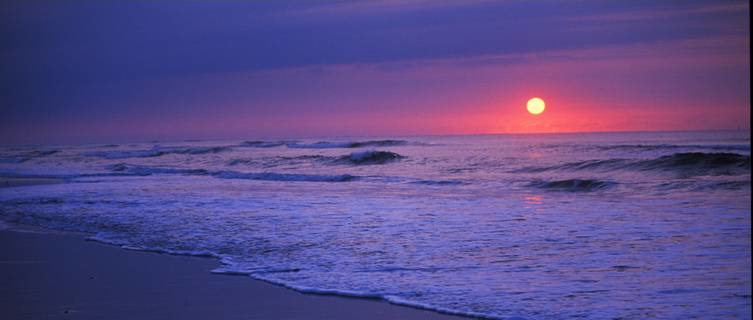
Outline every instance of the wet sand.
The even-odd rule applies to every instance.
[[[305,294],[247,277],[213,274],[208,272],[219,264],[215,259],[133,251],[84,240],[81,235],[22,232],[0,230],[0,318],[5,319],[466,319],[459,317],[390,304],[385,301]]]

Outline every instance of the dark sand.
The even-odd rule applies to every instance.
[[[208,272],[219,265],[214,259],[133,251],[84,240],[82,236],[0,230],[0,319],[465,319],[458,317],[390,304],[385,301],[305,294],[242,276],[219,275]]]

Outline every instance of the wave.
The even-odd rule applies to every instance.
[[[11,155],[5,156],[0,157],[0,163],[21,163],[37,158],[48,156],[59,152],[59,150],[53,150],[35,150],[18,154]]]
[[[369,151],[354,152],[350,154],[342,156],[309,155],[291,156],[280,156],[264,158],[243,158],[231,159],[226,163],[231,166],[240,165],[262,166],[267,168],[272,167],[291,165],[298,165],[307,162],[315,161],[320,163],[327,164],[370,165],[379,164],[384,164],[390,162],[399,160],[405,157],[394,152],[384,151],[375,151],[371,150]]]
[[[155,148],[147,150],[128,150],[106,151],[97,151],[85,153],[84,156],[94,157],[98,157],[106,159],[117,159],[140,158],[144,158],[157,157],[170,154],[182,154],[195,155],[202,154],[217,153],[231,150],[231,147],[223,146],[219,146],[215,147],[169,147]]]
[[[281,146],[293,143],[295,142],[287,141],[267,141],[255,140],[253,141],[245,141],[240,144],[240,146],[246,147],[261,148],[269,148]]]
[[[635,164],[636,167],[645,170],[672,170],[677,169],[688,170],[709,171],[743,169],[750,171],[750,156],[733,153],[677,153],[675,154],[661,157],[657,159],[639,162]]]
[[[106,159],[118,159],[137,158],[141,158],[156,157],[164,155],[165,153],[159,150],[126,150],[122,151],[100,151],[88,152],[83,155],[90,157],[98,157]]]
[[[665,182],[658,185],[657,188],[661,190],[679,190],[698,191],[700,192],[714,190],[740,190],[748,188],[749,189],[751,185],[751,180],[721,181],[694,181],[682,180],[680,181],[675,181]]]
[[[384,151],[376,151],[370,150],[368,151],[354,152],[349,155],[341,157],[340,160],[356,165],[364,165],[383,164],[389,162],[396,161],[405,157],[394,152]]]
[[[262,158],[238,158],[227,161],[227,164],[231,166],[241,165],[260,166],[267,167],[265,168],[287,165],[294,165],[309,161],[314,161],[329,162],[337,160],[338,158],[329,156],[317,155],[304,155],[300,156],[282,156]]]
[[[175,168],[155,167],[131,165],[120,163],[106,167],[116,176],[123,175],[144,176],[158,174],[170,174],[191,175],[210,176],[222,179],[241,179],[271,181],[291,181],[314,182],[344,182],[356,180],[358,177],[346,174],[340,175],[324,175],[304,174],[282,173],[265,172],[257,173],[246,173],[234,171],[210,171],[203,169],[189,169]]]
[[[108,173],[61,174],[30,174],[6,173],[0,172],[0,177],[11,178],[38,178],[59,179],[71,182],[76,179],[80,178],[103,177],[109,177],[146,176],[164,174],[196,176],[209,176],[221,179],[238,179],[268,181],[295,182],[347,182],[359,179],[360,177],[348,174],[336,175],[326,175],[304,174],[282,173],[266,172],[256,173],[247,173],[232,171],[210,171],[203,169],[192,169],[142,166],[120,163],[107,166]]]
[[[224,179],[245,179],[252,180],[275,181],[289,181],[312,182],[346,182],[358,179],[358,177],[356,176],[346,174],[340,175],[323,175],[301,174],[275,173],[270,172],[256,173],[243,173],[231,171],[221,171],[210,174],[214,177]]]
[[[576,192],[587,192],[603,190],[616,184],[613,182],[590,179],[566,179],[568,180],[544,181],[538,181],[532,182],[529,186],[535,187],[543,189]]]
[[[625,159],[589,160],[544,167],[528,167],[512,171],[516,173],[534,173],[551,171],[612,170],[668,171],[675,171],[687,176],[712,175],[736,175],[750,172],[750,156],[733,153],[695,153],[678,153],[647,160]]]
[[[607,151],[624,151],[628,152],[635,151],[639,152],[646,151],[669,150],[704,151],[718,151],[722,152],[726,151],[730,152],[741,151],[743,152],[751,150],[749,140],[743,139],[747,144],[665,144],[624,144],[602,145],[576,144],[547,144],[540,147],[558,149],[563,148],[584,150]]]
[[[287,148],[307,148],[314,149],[337,148],[351,148],[374,147],[399,146],[408,144],[408,142],[403,140],[370,140],[368,141],[342,142],[332,142],[322,141],[314,143],[308,144],[303,144],[295,143],[287,144]]]
[[[751,186],[751,180],[746,180],[744,181],[730,181],[716,182],[712,184],[705,186],[704,190],[705,189],[716,189],[737,190],[747,188],[749,189]]]
[[[644,151],[674,149],[691,149],[704,150],[727,151],[750,151],[750,145],[736,144],[708,145],[696,145],[658,144],[654,145],[648,144],[622,144],[618,145],[609,145],[595,146],[596,149],[608,151],[609,150],[624,150],[628,151],[637,150]]]
[[[115,175],[125,175],[144,176],[156,174],[172,174],[195,175],[209,175],[210,171],[203,169],[187,169],[175,168],[155,167],[132,165],[121,163],[106,166],[111,172],[120,173]]]

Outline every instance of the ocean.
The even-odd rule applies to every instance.
[[[676,319],[685,318],[726,319],[751,317],[751,189],[750,132],[727,131],[719,132],[666,132],[440,136],[277,140],[156,142],[114,145],[22,146],[0,147],[0,177],[57,178],[64,183],[0,188],[0,221],[87,233],[91,239],[132,249],[218,258],[216,273],[242,274],[304,292],[378,298],[398,304],[484,318],[548,319]]]

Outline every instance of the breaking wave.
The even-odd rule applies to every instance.
[[[344,156],[340,158],[341,161],[345,161],[357,165],[364,165],[383,164],[389,162],[400,160],[404,157],[396,153],[391,152],[387,151],[375,151],[372,150],[368,151],[364,151],[351,153],[350,155]]]

